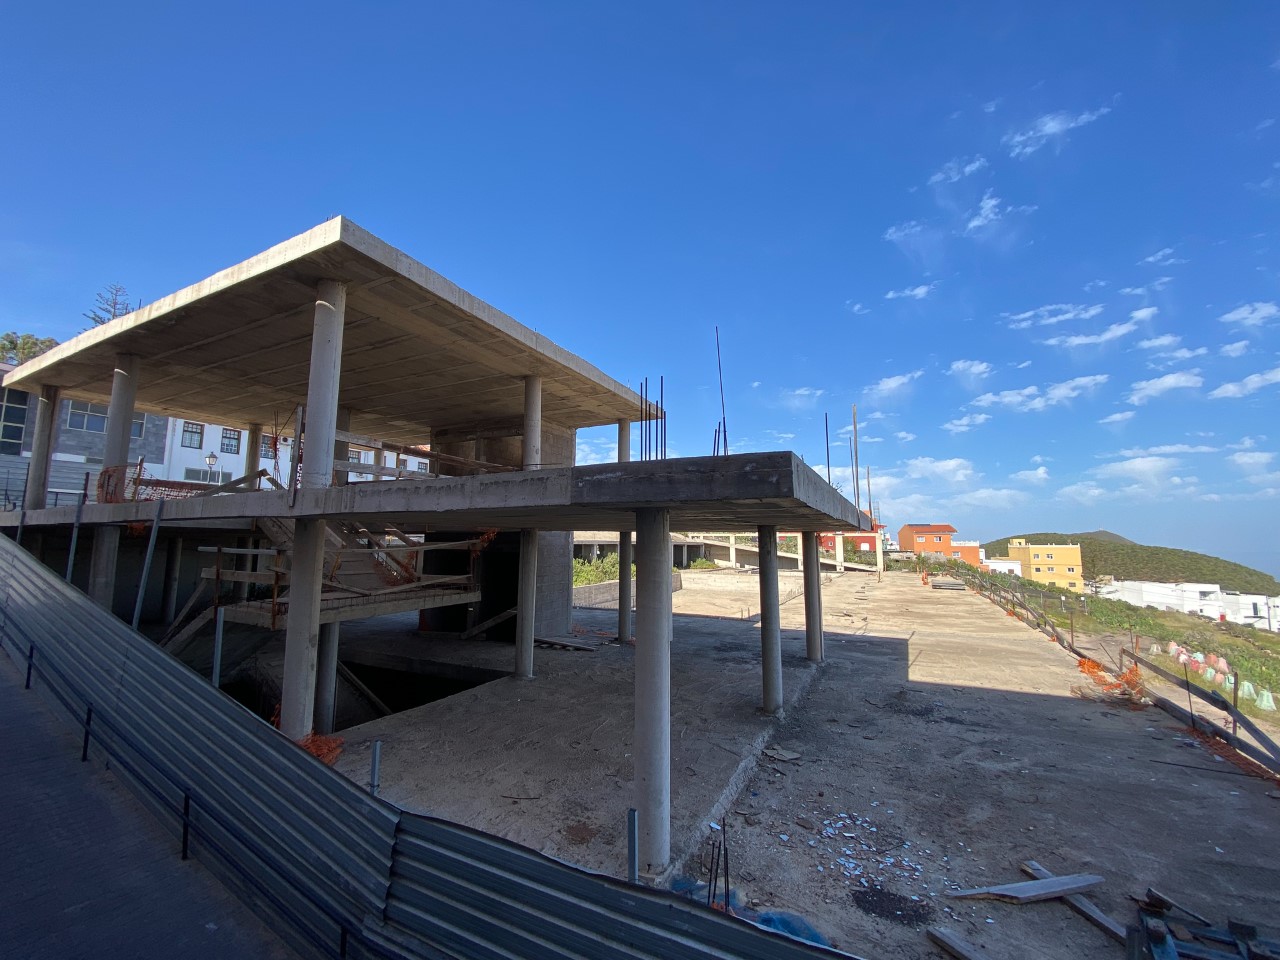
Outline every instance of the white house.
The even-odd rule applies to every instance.
[[[1020,577],[1022,574],[1021,560],[1002,558],[985,558],[984,562],[987,568],[992,572],[1012,575]]]
[[[1145,581],[1113,581],[1099,585],[1098,595],[1105,598],[1121,600],[1135,605],[1201,615],[1214,620],[1225,620],[1273,631],[1280,625],[1280,597],[1269,597],[1222,590],[1218,583],[1165,583]]]

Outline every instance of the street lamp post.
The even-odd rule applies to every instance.
[[[213,483],[213,471],[217,463],[218,459],[217,455],[211,451],[206,456],[204,459],[208,469],[206,482]]]

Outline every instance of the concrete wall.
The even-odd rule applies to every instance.
[[[619,581],[609,581],[604,583],[576,586],[572,588],[572,603],[573,607],[601,609],[617,609]],[[682,580],[679,572],[672,571],[672,593],[682,590]],[[634,610],[636,594],[634,578],[632,584],[632,606]]]

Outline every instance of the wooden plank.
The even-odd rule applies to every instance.
[[[230,555],[261,555],[274,556],[278,555],[281,551],[275,548],[222,548],[214,546],[198,546],[197,551],[201,553],[221,554]]]
[[[949,954],[962,960],[989,960],[990,954],[946,930],[938,928],[928,928],[926,932],[930,940]]]
[[[511,617],[516,615],[517,611],[514,607],[496,615],[464,631],[459,635],[458,640],[464,640],[469,639],[479,634],[484,632],[489,628]]]
[[[1104,882],[1104,878],[1098,875],[1084,874],[1062,876],[959,891],[950,894],[952,898],[993,899],[1019,904],[1059,898],[1091,889]]]
[[[263,584],[270,585],[278,583],[282,585],[288,585],[288,575],[281,573],[278,582],[276,572],[253,572],[211,568],[206,568],[201,571],[201,578],[205,580],[218,580],[222,582],[229,582]]]
[[[197,603],[201,600],[208,588],[208,583],[202,580],[197,586],[170,625],[166,634],[158,644],[162,648],[167,647],[174,639],[183,622]]]
[[[535,637],[535,644],[546,646],[560,647],[591,652],[597,651],[600,643],[588,644],[572,637]]]
[[[1069,894],[1062,898],[1069,907],[1099,928],[1112,939],[1123,944],[1126,939],[1126,928],[1114,920],[1082,894]],[[1036,879],[1045,880],[1053,878],[1053,874],[1035,861],[1028,860],[1021,863],[1021,870]]]

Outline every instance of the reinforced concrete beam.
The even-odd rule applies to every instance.
[[[315,698],[314,723],[315,732],[321,734],[332,734],[335,726],[336,702],[336,688],[340,627],[338,621],[320,624],[318,637],[316,687]]]
[[[671,650],[672,636],[670,513],[664,509],[643,509],[636,512],[637,606],[635,621],[634,766],[635,805],[638,815],[640,869],[650,875],[659,873],[670,859],[671,813]]]
[[[633,561],[633,549],[630,531],[620,531],[618,552],[619,568],[618,637],[620,642],[625,642],[632,637],[632,609],[633,603],[631,569]],[[618,462],[629,462],[631,458],[630,421],[618,420]]]
[[[311,359],[308,380],[302,473],[302,486],[310,488],[329,487],[333,485],[332,451],[336,442],[336,436],[346,300],[346,285],[335,280],[321,280],[317,287],[311,347]]]
[[[760,623],[763,691],[762,709],[768,714],[778,714],[783,706],[777,543],[777,526],[763,525],[758,528],[758,553],[760,602],[761,606]]]
[[[324,520],[297,520],[295,524],[289,605],[287,621],[280,728],[285,735],[296,741],[303,738],[313,731],[320,621],[319,616],[326,524]]]
[[[108,410],[103,461],[104,471],[124,467],[128,460],[138,375],[138,361],[135,355],[119,354],[113,374],[112,387]],[[110,611],[113,606],[120,535],[119,527],[100,527],[94,534],[91,556],[88,593],[93,600]],[[116,486],[123,493],[124,476],[107,474],[107,486]]]
[[[807,659],[812,662],[821,662],[824,658],[824,638],[822,626],[821,572],[819,559],[818,536],[816,532],[804,532],[800,534],[803,560],[803,579]]]
[[[517,629],[514,674],[519,679],[533,679],[533,669],[536,610],[538,539],[536,530],[522,529],[520,538],[517,609]]]
[[[30,463],[24,494],[24,510],[44,509],[46,504],[53,447],[53,439],[61,391],[55,386],[43,386],[37,399],[37,408]]]

